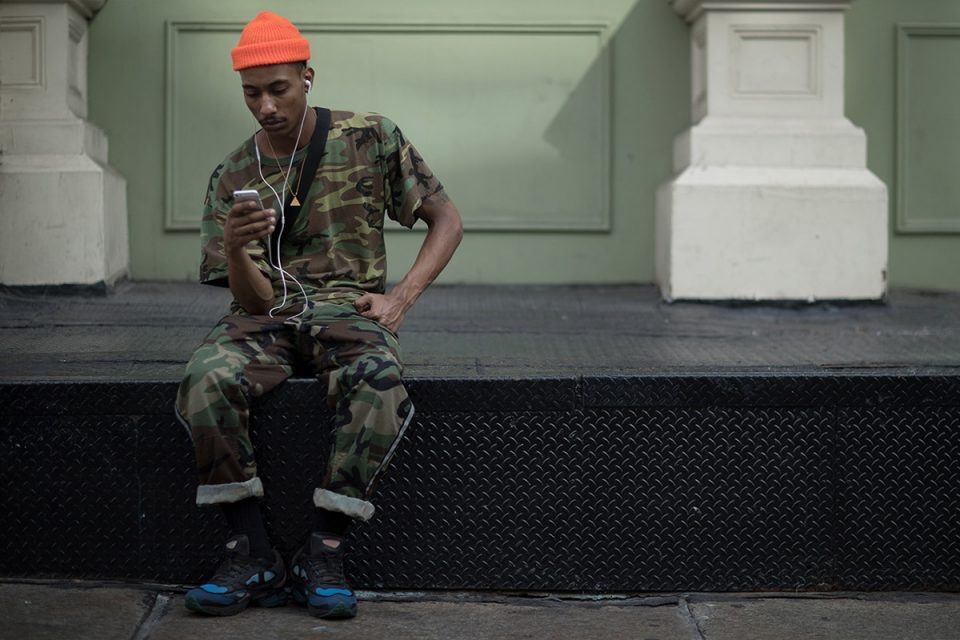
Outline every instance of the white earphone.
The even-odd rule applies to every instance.
[[[307,79],[305,81],[305,93],[309,93],[309,92],[311,88],[312,84],[311,80]]]
[[[301,315],[306,311],[310,304],[309,298],[302,284],[282,266],[281,255],[273,256],[271,251],[268,255],[271,266],[280,273],[283,290],[283,296],[281,301],[267,312],[270,317],[285,306],[288,296],[287,283],[288,279],[297,285],[304,300],[304,305],[301,311],[291,316],[287,320],[291,320]],[[279,193],[264,177],[260,152],[255,133],[253,139],[260,178],[275,197],[280,214],[280,227],[277,237],[277,247],[281,245],[285,224],[285,201],[287,185],[286,179],[284,179]],[[286,176],[292,175],[292,169],[296,153],[302,134],[308,108],[305,104],[293,153],[291,154]],[[305,80],[305,89],[308,93],[311,85],[310,80]],[[271,241],[268,236],[267,242],[269,247]]]

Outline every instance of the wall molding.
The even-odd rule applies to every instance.
[[[737,98],[762,98],[766,99],[781,97],[792,99],[807,97],[820,100],[823,96],[822,62],[823,32],[821,25],[770,25],[732,24],[730,28],[729,39],[731,50],[731,61],[730,96]],[[790,87],[750,86],[743,76],[748,62],[759,62],[743,50],[749,43],[762,43],[782,46],[789,43],[801,43],[805,45],[804,60],[806,72],[800,84]]]
[[[944,203],[944,206],[953,206],[959,210],[953,219],[923,217],[921,213],[912,213],[909,207],[911,187],[909,177],[911,106],[911,91],[910,58],[912,42],[919,39],[931,37],[944,38],[955,38],[960,47],[960,24],[901,24],[897,24],[896,119],[896,171],[895,226],[898,233],[949,234],[960,233],[960,203]]]
[[[83,102],[86,98],[87,70],[86,66],[87,56],[87,43],[86,39],[88,27],[88,21],[71,16],[68,19],[69,43],[70,53],[68,59],[68,87],[75,100]]]
[[[466,24],[445,22],[375,23],[358,22],[326,23],[298,22],[298,28],[307,36],[322,34],[426,34],[431,35],[454,34],[477,35],[549,35],[596,36],[598,45],[594,61],[600,65],[599,74],[601,89],[598,96],[600,147],[597,153],[602,183],[597,187],[597,210],[579,220],[543,218],[535,221],[503,218],[465,219],[465,228],[486,231],[530,231],[609,232],[612,227],[611,205],[613,181],[611,166],[612,144],[612,91],[613,55],[607,44],[611,36],[609,23],[603,22],[544,22],[475,23]],[[235,33],[238,37],[245,23],[237,21],[204,21],[171,19],[166,21],[166,46],[164,136],[164,227],[167,231],[200,229],[199,216],[177,214],[177,188],[174,168],[178,158],[179,116],[174,88],[179,66],[183,63],[178,56],[178,40],[183,34],[200,33]],[[387,225],[387,230],[393,230],[393,225]]]
[[[165,27],[164,123],[164,230],[169,231],[184,230],[195,231],[200,229],[200,216],[178,216],[176,205],[176,189],[174,167],[178,157],[176,134],[178,127],[178,115],[175,100],[175,79],[178,72],[177,40],[181,33],[200,32],[231,32],[239,34],[243,30],[244,22],[210,22],[175,20],[167,20]]]
[[[44,17],[11,17],[0,19],[0,35],[6,33],[8,38],[13,33],[26,34],[30,39],[32,62],[29,75],[15,82],[5,78],[2,85],[6,88],[16,88],[21,89],[44,88]]]

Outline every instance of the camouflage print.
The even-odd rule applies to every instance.
[[[408,228],[417,221],[416,212],[426,198],[443,197],[443,187],[394,122],[379,114],[332,111],[330,130],[324,152],[304,205],[294,223],[284,230],[280,257],[285,269],[302,283],[311,301],[350,302],[366,292],[383,293],[386,280],[386,252],[383,227],[386,215]],[[283,193],[283,175],[291,161],[290,157],[275,159],[262,155],[258,165],[252,137],[230,154],[211,174],[201,224],[201,282],[227,287],[227,266],[223,245],[223,228],[235,189],[258,189],[265,207],[281,211],[274,192]],[[246,248],[263,273],[271,278],[278,303],[283,298],[283,283],[279,272],[268,265],[265,242],[253,242]],[[292,174],[287,177],[288,186],[297,185],[307,146],[294,154]],[[303,301],[297,296],[288,296],[289,306]],[[244,313],[239,304],[234,300],[232,313]]]
[[[308,371],[326,384],[328,401],[335,408],[331,451],[322,485],[314,494],[315,504],[367,520],[374,509],[367,501],[414,411],[403,384],[398,339],[384,327],[359,315],[351,305],[314,303],[298,318],[239,315],[227,315],[193,354],[178,393],[177,411],[189,427],[195,448],[199,478],[198,504],[234,501],[263,493],[249,435],[249,399],[264,395],[298,370]]]
[[[322,485],[314,492],[314,504],[367,520],[373,512],[368,499],[414,411],[401,381],[401,368],[396,337],[383,327],[357,314],[351,303],[365,293],[384,293],[386,278],[386,253],[383,229],[386,216],[407,227],[413,226],[424,200],[446,197],[440,184],[411,143],[391,120],[378,114],[334,111],[324,153],[298,217],[283,230],[279,258],[284,270],[298,280],[304,291],[267,262],[266,241],[252,242],[246,249],[263,274],[271,279],[279,309],[275,317],[251,315],[234,299],[229,316],[225,317],[193,355],[178,394],[177,409],[187,425],[196,449],[200,484],[196,500],[201,504],[233,501],[263,493],[249,436],[250,399],[267,393],[302,367],[326,382],[329,400],[336,406],[332,451]],[[229,287],[222,229],[236,189],[257,189],[265,206],[279,211],[283,194],[301,181],[300,171],[307,152],[306,146],[286,158],[257,157],[252,137],[227,156],[210,177],[201,224],[201,283]],[[293,163],[285,184],[282,173]],[[304,315],[292,317],[308,302]]]

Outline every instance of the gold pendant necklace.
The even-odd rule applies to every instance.
[[[298,178],[297,182],[296,189],[293,193],[293,198],[291,202],[291,206],[298,207],[302,206],[296,194],[299,192],[303,172],[302,167],[298,167]]]
[[[268,145],[283,179],[283,187],[281,191],[282,193],[287,190],[288,184],[289,174],[284,172],[282,165],[279,161],[279,158],[272,146],[269,134],[264,133],[267,138]],[[298,178],[296,187],[296,191],[293,192],[293,198],[290,203],[291,206],[300,207],[301,204],[297,196],[302,178],[302,171],[298,170]],[[295,155],[296,151],[295,148],[293,155]]]

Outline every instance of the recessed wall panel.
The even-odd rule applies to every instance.
[[[897,230],[901,232],[934,233],[960,233],[960,182],[957,178],[957,168],[960,164],[960,146],[954,136],[946,135],[955,131],[960,111],[960,79],[954,71],[960,67],[960,25],[948,26],[902,25],[899,30],[897,113]]]
[[[733,95],[744,96],[808,95],[815,96],[819,94],[818,53],[819,48],[818,31],[814,29],[781,30],[735,28],[733,35],[733,69],[735,70]]]
[[[42,75],[43,60],[42,39],[42,19],[38,17],[22,19],[7,19],[0,21],[0,83],[6,87],[20,87],[24,88],[41,87],[43,82]]]

